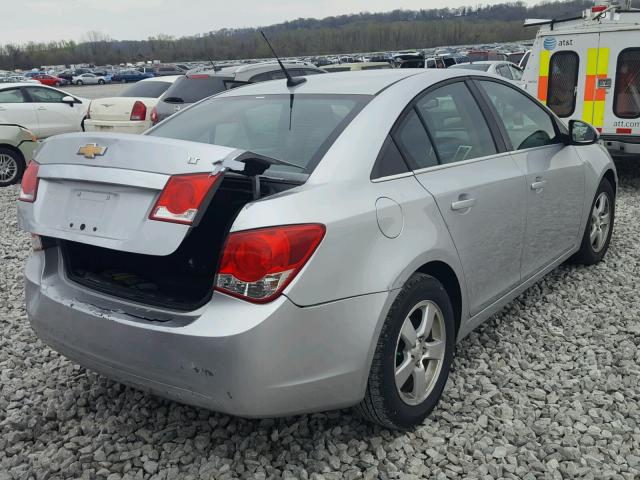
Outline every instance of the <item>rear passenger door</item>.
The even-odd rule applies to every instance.
[[[525,224],[525,185],[523,175],[509,154],[504,152],[502,140],[489,125],[468,85],[460,80],[427,90],[415,102],[415,107],[406,114],[393,137],[422,185],[434,197],[451,235],[461,261],[469,294],[470,314],[474,315],[487,307],[520,283],[520,262]]]
[[[561,141],[560,130],[548,112],[518,89],[497,81],[478,80],[480,90],[486,93],[488,101],[494,108],[510,150],[515,161],[526,177],[526,229],[522,260],[522,275],[524,280],[534,275],[573,249],[579,241],[584,197],[584,165],[573,146],[567,146]]]

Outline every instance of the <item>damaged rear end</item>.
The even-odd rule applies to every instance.
[[[41,238],[44,246],[58,247],[65,274],[69,280],[97,292],[149,306],[181,311],[194,311],[210,300],[224,245],[236,215],[248,203],[297,186],[304,181],[304,176],[287,180],[283,179],[258,182],[255,174],[264,172],[272,160],[232,148],[153,137],[132,137],[114,134],[97,136],[75,135],[62,136],[46,141],[25,174],[18,208],[21,228]]]

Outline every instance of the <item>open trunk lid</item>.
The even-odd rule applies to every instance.
[[[248,152],[227,147],[157,137],[120,134],[84,134],[60,135],[46,140],[37,153],[35,160],[39,165],[37,195],[34,203],[18,201],[19,224],[25,230],[34,234],[127,252],[162,256],[171,254],[178,248],[192,227],[184,224],[153,220],[149,216],[161,192],[172,175],[202,173],[221,174],[212,191],[218,186],[226,169],[244,170],[242,159]]]

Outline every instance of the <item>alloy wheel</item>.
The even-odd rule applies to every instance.
[[[432,301],[421,301],[413,307],[403,322],[396,345],[395,364],[395,382],[397,391],[402,401],[409,405],[417,405],[422,403],[432,391],[440,374],[444,360],[446,345],[446,333],[443,314],[439,307]]]
[[[599,253],[605,246],[609,233],[611,222],[611,206],[609,198],[606,192],[602,192],[596,199],[591,213],[590,234],[589,236],[592,248],[595,253]]]
[[[11,184],[16,180],[18,169],[17,161],[9,155],[5,154],[0,154],[0,182],[5,183]]]

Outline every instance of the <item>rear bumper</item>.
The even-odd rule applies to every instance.
[[[640,153],[640,136],[610,135],[602,135],[601,138],[602,142],[613,157],[637,157]]]
[[[141,134],[152,126],[150,122],[144,121],[112,121],[88,119],[84,121],[84,127],[86,132],[112,132],[137,134]]]
[[[211,302],[196,312],[185,314],[165,313],[165,322],[151,321],[123,313],[132,311],[126,302],[96,294],[70,282],[63,276],[56,247],[30,256],[25,269],[27,313],[33,329],[42,340],[73,361],[113,379],[177,401],[235,415],[249,417],[272,417],[353,406],[363,398],[380,317],[390,297],[389,292],[361,296],[312,307],[300,308],[284,297],[265,305],[254,305],[216,293]]]

